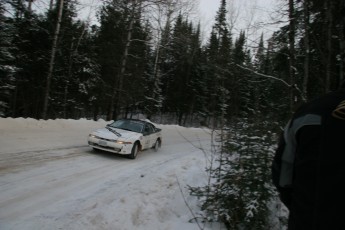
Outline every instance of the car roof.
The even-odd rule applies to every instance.
[[[154,125],[150,122],[145,120],[137,119],[127,118],[123,118],[121,119],[117,119],[119,120],[123,120],[132,121],[139,122],[145,124],[149,124]]]

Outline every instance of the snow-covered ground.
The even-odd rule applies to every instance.
[[[89,229],[129,230],[133,229],[178,230],[184,229],[188,230],[199,229],[193,218],[190,208],[197,214],[199,208],[196,197],[190,196],[187,186],[198,186],[206,183],[207,177],[205,170],[207,163],[207,154],[210,149],[211,140],[210,129],[186,128],[174,125],[158,125],[163,131],[163,141],[162,148],[157,152],[150,150],[142,151],[134,161],[111,153],[97,152],[87,146],[87,136],[91,130],[105,126],[107,122],[100,120],[96,122],[84,119],[78,120],[39,120],[19,118],[0,118],[0,230],[15,229],[67,229],[72,230]],[[223,229],[222,226],[213,225],[207,226],[201,225],[207,229]]]

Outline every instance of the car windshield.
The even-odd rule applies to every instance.
[[[135,132],[141,133],[143,129],[144,124],[138,121],[130,120],[118,120],[108,126],[115,128],[126,130],[130,131]]]

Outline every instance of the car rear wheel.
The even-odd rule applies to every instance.
[[[154,148],[154,151],[157,152],[159,148],[159,146],[160,144],[158,139],[157,139],[153,148]]]
[[[132,159],[135,159],[139,150],[139,147],[138,142],[135,142],[132,148],[131,153],[129,157]]]

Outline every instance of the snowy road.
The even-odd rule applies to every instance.
[[[187,185],[195,186],[204,184],[207,179],[205,168],[207,161],[203,150],[210,151],[210,130],[188,128],[176,126],[159,126],[163,131],[163,145],[159,151],[148,150],[141,152],[134,161],[114,154],[94,151],[86,145],[86,137],[91,130],[105,125],[105,121],[73,120],[39,121],[31,119],[0,119],[0,229],[110,229],[114,230],[119,229],[198,229],[197,224],[188,222],[193,217],[185,203],[184,197],[193,210],[197,210],[195,197],[189,196]]]

